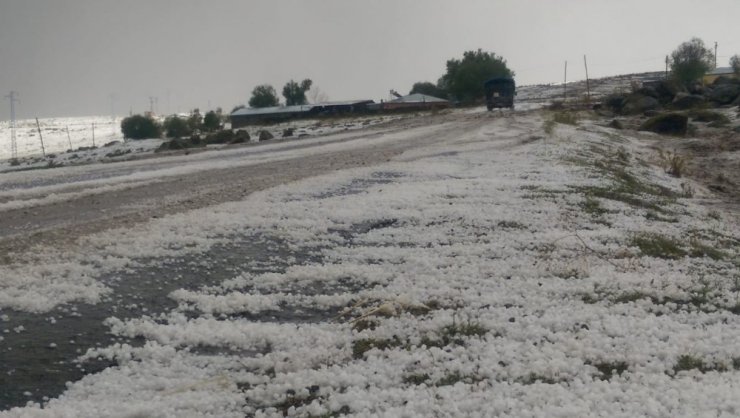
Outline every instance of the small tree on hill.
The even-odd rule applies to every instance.
[[[214,111],[209,111],[204,116],[202,125],[203,129],[207,131],[211,131],[218,130],[221,124],[221,120],[218,114]]]
[[[730,59],[730,65],[735,73],[736,75],[740,76],[740,55],[734,54]]]
[[[703,41],[698,38],[692,38],[691,40],[683,43],[675,50],[672,52],[670,65],[674,77],[683,84],[688,84],[700,78],[714,67],[714,56],[711,50],[705,46]]]
[[[282,94],[286,101],[286,105],[290,106],[293,105],[302,105],[307,103],[306,93],[311,87],[313,81],[309,79],[305,79],[299,84],[292,80],[285,84],[282,91]]]
[[[137,140],[140,139],[157,138],[161,137],[162,131],[162,127],[157,121],[152,118],[141,115],[134,115],[124,118],[121,122],[121,131],[124,137],[124,138]]]
[[[448,92],[450,96],[464,102],[472,102],[483,97],[484,93],[483,83],[488,79],[495,77],[513,77],[515,73],[507,67],[505,60],[494,53],[485,52],[479,49],[475,51],[468,51],[464,52],[462,60],[454,59],[448,60],[446,64],[446,72],[440,80],[438,87]]]
[[[166,137],[171,138],[179,138],[193,134],[192,133],[192,129],[190,129],[186,120],[175,115],[173,115],[166,118],[163,124],[163,129],[164,127]]]
[[[198,130],[202,129],[203,118],[198,108],[192,110],[190,115],[187,119],[187,123],[188,127],[191,131],[191,133]]]
[[[433,83],[429,82],[418,82],[413,84],[412,88],[408,94],[415,94],[417,93],[445,99],[447,98],[447,92],[443,89]]]
[[[276,106],[280,103],[275,90],[272,86],[267,84],[263,84],[258,86],[254,88],[252,92],[252,96],[249,101],[249,106],[253,108],[258,108]]]

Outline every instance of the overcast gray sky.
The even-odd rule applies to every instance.
[[[719,42],[718,65],[725,67],[730,56],[740,52],[739,0],[414,0],[64,0],[0,0],[0,92],[4,97],[11,89],[20,92],[19,117],[110,115],[112,93],[116,114],[148,110],[150,96],[157,97],[159,113],[221,107],[228,111],[235,105],[246,102],[254,85],[271,83],[279,93],[287,80],[309,78],[332,100],[387,98],[389,88],[407,92],[415,81],[435,81],[445,72],[445,61],[477,47],[504,57],[515,72],[518,84],[562,82],[564,61],[568,60],[568,79],[584,79],[583,54],[588,56],[590,77],[664,69],[664,56],[695,35],[710,45]],[[7,98],[0,108],[0,121],[10,118]]]

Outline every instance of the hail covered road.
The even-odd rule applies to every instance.
[[[240,199],[253,192],[300,179],[339,170],[384,162],[409,149],[429,146],[448,137],[451,131],[458,135],[477,130],[493,117],[502,116],[479,111],[405,119],[361,130],[307,139],[296,139],[248,145],[188,155],[164,156],[117,163],[98,164],[2,174],[0,178],[0,255],[6,255],[21,252],[37,243],[63,245],[81,236],[111,228],[124,226],[171,214]]]

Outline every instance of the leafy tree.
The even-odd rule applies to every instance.
[[[507,67],[505,60],[494,53],[485,52],[480,49],[476,51],[468,51],[464,52],[462,60],[452,58],[446,62],[446,72],[440,80],[438,87],[448,92],[450,96],[464,102],[472,102],[484,96],[483,84],[487,79],[504,76],[513,77],[515,73]]]
[[[409,94],[413,94],[418,93],[440,98],[447,99],[447,92],[443,89],[433,83],[429,82],[418,82],[413,84],[412,88]]]
[[[293,105],[302,105],[307,103],[306,93],[311,87],[313,81],[309,79],[305,79],[299,84],[292,80],[285,84],[282,91],[282,94],[286,101],[286,105],[290,106]]]
[[[193,131],[189,126],[186,120],[176,115],[173,115],[166,118],[163,124],[163,127],[165,131],[165,135],[169,138],[180,138],[186,136],[191,135]]]
[[[202,125],[204,130],[209,131],[213,131],[219,129],[221,124],[221,118],[217,113],[213,111],[209,111],[204,116]]]
[[[685,84],[688,84],[700,78],[713,68],[714,56],[711,50],[705,46],[703,41],[698,38],[692,38],[691,40],[683,43],[675,50],[671,53],[671,69],[674,77],[679,81]]]
[[[733,55],[730,59],[730,65],[733,69],[736,75],[740,76],[740,55],[735,54],[737,55]]]
[[[161,137],[162,131],[161,125],[155,120],[153,118],[141,115],[134,115],[124,118],[121,122],[121,131],[125,138],[138,140],[139,139],[157,138]]]
[[[253,108],[258,108],[276,106],[280,103],[275,90],[272,86],[267,84],[263,84],[255,87],[252,92],[252,96],[249,101],[249,106]]]
[[[203,119],[198,108],[197,108],[192,111],[190,116],[188,117],[187,122],[188,127],[191,131],[191,132],[202,129]]]

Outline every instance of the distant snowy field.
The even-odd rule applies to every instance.
[[[133,156],[151,153],[161,145],[164,139],[133,140],[124,140],[120,128],[120,118],[113,121],[110,117],[40,118],[41,137],[34,119],[20,120],[16,122],[16,134],[17,154],[21,164],[14,167],[9,164],[12,153],[10,123],[6,120],[0,122],[0,171],[22,168],[41,168],[57,165],[70,165],[87,164],[100,161],[117,161],[129,159]],[[300,136],[318,136],[348,130],[354,130],[394,120],[410,117],[410,114],[401,114],[325,119],[319,120],[307,119],[260,126],[259,125],[242,128],[251,134],[255,142],[257,134],[260,130],[268,130],[275,138],[280,139],[285,129],[290,128],[294,130],[292,139],[296,139]],[[209,148],[220,148],[224,145],[210,145]],[[43,158],[44,151],[48,158]]]
[[[332,173],[253,194],[239,202],[223,204],[89,237],[79,249],[42,251],[34,270],[42,279],[22,283],[24,270],[4,267],[4,277],[18,277],[17,296],[37,294],[69,303],[71,294],[92,302],[105,299],[108,289],[95,278],[106,269],[134,269],[146,255],[158,261],[193,258],[218,245],[257,235],[285,244],[293,252],[312,255],[308,259],[278,258],[259,266],[264,271],[245,273],[239,267],[256,267],[247,259],[221,284],[171,292],[179,307],[160,315],[129,318],[111,317],[105,322],[115,336],[145,339],[143,346],[118,343],[88,350],[80,359],[113,358],[119,365],[74,382],[60,398],[0,413],[1,417],[182,417],[380,416],[623,417],[732,417],[740,415],[740,324],[737,320],[740,228],[731,214],[707,211],[695,198],[712,198],[706,191],[641,162],[648,154],[641,141],[584,121],[580,127],[558,125],[550,137],[543,132],[541,114],[498,117],[477,131],[451,135],[446,143],[408,152],[386,164]],[[671,259],[649,254],[636,240],[647,232],[675,239],[685,246],[682,255]],[[648,188],[632,200],[620,201],[592,195],[619,186],[626,178]],[[164,271],[165,278],[177,280],[178,273]]]

